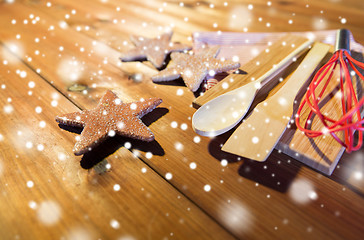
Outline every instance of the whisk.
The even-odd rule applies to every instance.
[[[358,101],[357,93],[354,89],[353,83],[351,76],[356,74],[362,82],[364,80],[363,76],[357,68],[364,69],[364,64],[352,58],[350,50],[350,31],[346,29],[339,29],[337,34],[334,54],[328,62],[319,69],[311,82],[305,95],[298,109],[295,121],[298,128],[311,138],[329,134],[346,149],[348,153],[360,149],[363,143],[363,126],[364,120],[361,116],[361,112],[364,101],[364,96]],[[324,93],[329,84],[340,85],[340,90],[339,94],[342,113],[339,119],[334,119],[322,113],[321,109],[325,102],[325,98]],[[309,106],[309,113],[304,121],[304,126],[300,125],[300,120],[305,104]],[[313,130],[313,118],[317,116],[322,124],[320,129]],[[336,68],[340,69],[339,78],[336,78],[334,73]],[[358,131],[357,141],[356,146],[354,140],[354,133]],[[342,131],[341,137],[337,134]],[[353,70],[349,71],[349,66]]]

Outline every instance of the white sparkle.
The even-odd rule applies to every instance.
[[[181,151],[182,151],[184,147],[182,143],[178,142],[176,142],[175,145],[176,150]]]
[[[113,187],[114,192],[115,191],[119,191],[121,188],[119,184],[115,184]]]
[[[210,77],[211,76],[212,77],[216,75],[216,72],[214,70],[210,70],[208,73]]]
[[[171,124],[172,129],[173,128],[177,128],[178,127],[178,123],[176,121],[172,121]]]
[[[191,162],[189,166],[192,170],[196,169],[197,165],[195,162]]]
[[[109,138],[110,137],[114,137],[116,134],[117,133],[113,130],[110,130],[108,133]]]
[[[130,149],[132,146],[130,142],[125,142],[124,147],[128,149]]]
[[[166,173],[165,177],[167,180],[171,180],[173,176],[172,173],[168,173],[170,172]]]
[[[117,105],[121,104],[122,100],[121,102],[121,99],[118,98],[114,100],[114,103]]]
[[[355,172],[354,173],[354,178],[357,180],[361,180],[363,177],[363,173],[359,171]]]
[[[31,149],[33,147],[33,143],[29,141],[27,141],[26,144],[26,148]]]
[[[34,210],[35,209],[37,208],[37,203],[34,201],[30,201],[28,204],[29,207]]]
[[[130,104],[130,109],[132,110],[136,110],[137,109],[137,105],[135,103],[131,103],[133,104]]]
[[[20,77],[23,78],[25,78],[27,76],[27,72],[25,71],[21,71],[20,73]]]
[[[66,159],[66,155],[63,153],[58,153],[58,158],[60,161],[64,161]]]
[[[252,140],[253,143],[256,144],[259,142],[259,138],[257,137],[253,137]]]
[[[176,96],[182,96],[184,94],[184,90],[182,89],[178,89],[176,94],[178,95]]]
[[[188,127],[186,123],[182,123],[184,124],[181,124],[181,129],[183,130],[187,130]]]
[[[306,204],[310,202],[310,200],[315,200],[318,198],[317,194],[314,190],[314,188],[312,184],[308,181],[303,179],[299,179],[294,181],[291,185],[289,189],[289,195],[293,201],[299,204]]]
[[[207,184],[204,186],[204,191],[209,192],[211,190],[211,186]]]
[[[310,191],[308,194],[308,195],[311,200],[317,200],[318,198],[318,196],[316,192],[314,191]]]
[[[56,224],[60,219],[61,217],[61,209],[58,203],[57,203],[53,201],[45,201],[41,203],[37,211],[37,217],[40,222],[48,226]]]
[[[193,74],[191,70],[187,69],[183,72],[183,76],[184,75],[187,77],[191,77]]]
[[[329,129],[325,127],[323,127],[322,132],[324,135],[328,134],[329,133]]]
[[[40,113],[42,112],[42,108],[39,106],[38,105],[35,109],[35,112],[39,114]]]
[[[286,106],[288,103],[286,98],[282,97],[281,96],[278,100],[279,104],[282,106]]]
[[[122,129],[126,126],[125,125],[124,123],[120,121],[120,122],[117,123],[117,127],[120,129]]]
[[[195,143],[199,143],[201,140],[202,139],[198,136],[195,136],[193,140]]]
[[[119,229],[120,228],[120,224],[117,220],[113,219],[110,221],[110,223],[111,227],[115,229]]]
[[[229,85],[227,82],[223,82],[222,84],[222,88],[225,89],[226,89],[230,86]]]
[[[40,144],[37,145],[37,150],[39,151],[43,151],[44,149],[44,145]]]
[[[28,183],[26,184],[28,188],[32,188],[34,185],[33,181],[30,180],[26,182]]]
[[[224,160],[221,160],[221,164],[224,168],[225,167],[228,165],[228,161],[226,159],[222,159]]]
[[[51,106],[56,107],[58,106],[58,101],[56,100],[52,100],[51,102]]]
[[[5,113],[9,114],[10,113],[14,110],[13,106],[9,104],[8,104],[6,105],[5,105],[3,109]]]
[[[153,155],[151,152],[147,152],[146,154],[146,158],[149,159],[150,159],[154,156]]]

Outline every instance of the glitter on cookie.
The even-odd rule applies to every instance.
[[[221,72],[225,72],[236,69],[240,68],[240,63],[229,60],[224,59],[219,59],[215,58],[220,50],[219,47],[210,47],[212,48],[207,48],[200,52],[194,55],[181,53],[171,53],[172,64],[152,77],[153,82],[158,82],[169,81],[177,79],[181,77],[185,83],[187,87],[191,89],[194,92],[198,90],[201,84],[208,74],[212,76],[216,74]]]
[[[157,37],[153,39],[148,38],[139,36],[131,36],[131,40],[136,47],[122,54],[120,58],[121,60],[126,62],[138,60],[146,59],[152,63],[156,68],[160,69],[163,65],[167,55],[172,52],[180,52],[187,51],[193,49],[190,46],[183,44],[175,42],[170,42],[173,32],[168,32]]]
[[[154,141],[154,136],[151,130],[139,119],[156,108],[162,101],[160,98],[151,98],[143,101],[128,103],[123,103],[112,91],[108,90],[94,109],[71,113],[66,114],[56,117],[56,121],[61,124],[76,127],[83,127],[83,130],[73,149],[75,155],[81,155],[91,150],[105,140],[116,135],[124,136],[145,141]]]

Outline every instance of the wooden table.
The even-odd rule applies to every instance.
[[[121,63],[118,58],[121,52],[130,48],[129,36],[133,34],[154,37],[166,26],[172,27],[174,32],[172,40],[192,44],[191,33],[198,31],[243,31],[254,32],[297,31],[349,28],[358,42],[364,44],[364,2],[360,0],[272,1],[210,1],[74,0],[1,0],[0,5],[0,111],[0,231],[1,239],[259,239],[362,239],[364,235],[364,150],[344,155],[331,177],[325,176],[276,151],[263,164],[241,159],[220,151],[220,145],[226,141],[226,135],[212,139],[198,136],[192,129],[191,118],[195,110],[191,104],[195,97],[183,84],[155,84],[149,78],[158,71],[148,62]],[[163,103],[153,112],[142,119],[155,134],[156,140],[148,144],[124,138],[111,139],[97,150],[83,156],[75,156],[72,151],[77,134],[60,128],[54,119],[60,114],[93,108],[107,89],[113,90],[125,102],[151,97],[162,97]]]

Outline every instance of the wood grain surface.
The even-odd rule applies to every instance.
[[[191,104],[196,97],[178,80],[168,84],[155,84],[149,78],[158,71],[148,62],[119,62],[120,53],[133,47],[129,38],[131,34],[154,37],[168,28],[173,29],[172,40],[192,45],[192,33],[198,31],[246,31],[250,32],[297,31],[349,28],[358,42],[364,43],[362,15],[364,5],[363,1],[274,1],[188,1],[59,0],[46,1],[36,0],[0,1],[0,108],[1,112],[0,131],[0,233],[2,239],[229,239],[361,239],[364,233],[364,150],[344,155],[331,177],[324,176],[276,150],[265,163],[258,163],[222,152],[220,148],[233,132],[214,138],[199,137],[191,128],[191,118],[195,110]],[[74,129],[63,129],[53,120],[56,115],[94,107],[107,89],[112,90],[125,102],[151,97],[160,97],[164,101],[159,107],[142,119],[155,134],[156,140],[149,144],[122,138],[114,138],[84,156],[73,156],[72,149],[79,132]]]

